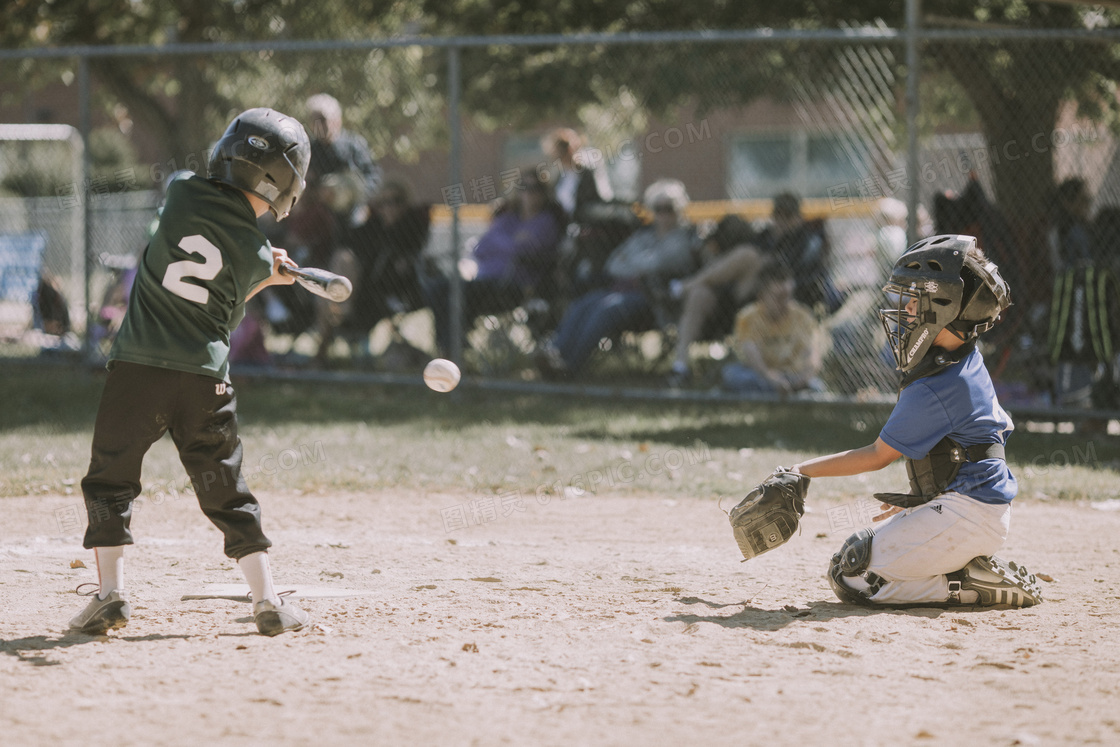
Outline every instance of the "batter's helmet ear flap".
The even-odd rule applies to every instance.
[[[254,108],[246,111],[233,120],[214,148],[208,166],[208,178],[256,195],[267,203],[278,221],[286,217],[304,190],[306,174],[310,159],[310,142],[302,125],[295,119],[268,108]]]

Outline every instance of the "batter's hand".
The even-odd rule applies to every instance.
[[[873,522],[877,522],[885,520],[904,510],[904,508],[886,503],[881,503],[881,507],[882,513],[872,518]]]
[[[280,272],[280,265],[287,265],[294,268],[298,267],[295,262],[290,259],[286,250],[278,247],[271,247],[273,263],[272,274],[269,280],[272,285],[292,285],[295,281],[295,277],[291,275]]]
[[[271,275],[252,288],[246,297],[246,301],[250,300],[258,293],[269,286],[278,285],[290,285],[295,282],[295,277],[280,272],[280,265],[285,264],[295,267],[295,263],[289,258],[286,250],[275,247],[271,247],[272,257],[273,263]]]

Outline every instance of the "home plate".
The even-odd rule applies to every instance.
[[[276,585],[277,592],[291,591],[290,598],[316,599],[329,598],[340,598],[372,595],[374,591],[349,589],[329,586],[293,585]],[[182,596],[181,601],[209,599],[222,599],[245,602],[249,602],[249,586],[245,584],[210,584],[205,586],[201,592]]]

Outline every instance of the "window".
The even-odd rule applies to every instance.
[[[858,181],[865,170],[844,147],[844,136],[811,133],[796,130],[786,132],[733,135],[729,145],[728,196],[735,199],[768,198],[785,191],[792,191],[803,197],[828,197],[828,188]]]

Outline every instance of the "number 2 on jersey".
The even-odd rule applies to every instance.
[[[199,235],[183,237],[178,246],[188,253],[201,255],[205,261],[201,263],[190,260],[184,260],[172,263],[167,266],[162,282],[163,287],[181,298],[200,304],[206,304],[209,297],[209,290],[203,286],[185,282],[184,278],[196,278],[203,281],[214,279],[223,267],[223,259],[220,250],[205,238]]]

